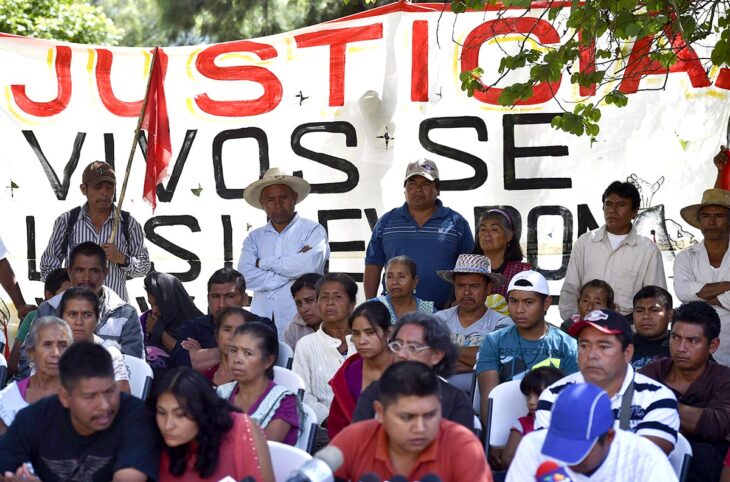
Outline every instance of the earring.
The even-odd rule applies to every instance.
[[[416,292],[416,288],[413,288],[412,293],[415,294]]]

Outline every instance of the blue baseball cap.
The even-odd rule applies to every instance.
[[[606,392],[593,384],[585,383],[576,383],[568,386],[559,394],[554,404],[547,434],[542,447],[542,454],[555,459],[569,465],[575,465],[579,463],[585,458],[595,445],[599,437],[610,430],[615,422],[609,398]]]

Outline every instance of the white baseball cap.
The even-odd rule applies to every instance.
[[[536,271],[529,270],[520,272],[513,276],[508,286],[507,292],[515,290],[534,292],[549,296],[550,292],[548,284],[544,276]]]

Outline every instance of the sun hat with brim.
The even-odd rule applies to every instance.
[[[263,189],[272,185],[281,184],[289,186],[298,195],[297,202],[298,203],[304,200],[310,192],[311,188],[310,183],[299,177],[290,175],[279,168],[271,168],[264,173],[263,177],[247,186],[244,191],[244,198],[249,205],[262,210],[260,199]]]
[[[567,465],[575,465],[583,461],[588,454],[593,448],[601,435],[607,433],[614,423],[614,418],[610,400],[606,392],[593,384],[585,383],[576,383],[569,385],[561,391],[556,400],[553,407],[547,432],[541,451],[543,455],[557,460]]]
[[[605,334],[618,335],[625,335],[630,343],[633,338],[633,332],[628,319],[619,313],[608,309],[590,311],[586,316],[576,322],[569,328],[568,332],[572,337],[577,338],[580,332],[589,325]]]
[[[701,203],[688,206],[681,209],[680,212],[681,217],[691,226],[700,229],[698,215],[701,208],[707,206],[718,206],[730,209],[730,191],[722,189],[716,189],[708,189],[703,192]]]
[[[453,270],[437,270],[438,276],[447,281],[453,283],[455,274],[479,274],[489,278],[495,287],[501,286],[504,281],[503,275],[491,272],[491,266],[489,258],[483,255],[471,254],[462,254],[458,256],[455,266]]]

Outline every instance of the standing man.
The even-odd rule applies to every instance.
[[[568,374],[578,371],[576,347],[576,341],[558,328],[548,323],[545,318],[546,313],[552,302],[547,281],[541,274],[535,271],[524,271],[515,275],[510,282],[507,291],[507,298],[510,317],[514,325],[490,333],[485,336],[480,348],[476,371],[481,398],[481,414],[483,422],[487,421],[488,396],[492,389],[500,383],[512,380],[520,380],[532,369],[543,366],[553,366]]]
[[[730,256],[728,252],[730,237],[730,192],[722,189],[708,189],[703,194],[701,203],[685,207],[680,212],[683,219],[690,225],[701,230],[704,238],[702,242],[693,245],[677,254],[674,263],[674,287],[677,297],[684,303],[701,300],[708,302],[715,308],[724,326],[720,333],[721,343],[714,355],[717,362],[726,365],[730,364]]]
[[[561,291],[559,306],[561,318],[565,320],[578,313],[579,292],[582,285],[590,280],[597,279],[605,281],[614,289],[616,310],[625,316],[632,312],[632,297],[642,286],[655,285],[666,288],[666,283],[661,252],[651,240],[638,234],[632,223],[633,219],[637,216],[640,205],[640,196],[636,187],[628,182],[613,181],[603,193],[602,199],[605,224],[598,229],[581,235],[574,245]]]
[[[423,300],[433,301],[437,309],[443,309],[453,288],[437,276],[436,271],[453,268],[459,254],[472,253],[474,240],[470,227],[465,218],[455,211],[444,206],[438,198],[440,191],[439,172],[435,162],[425,159],[420,159],[408,164],[404,182],[406,202],[400,207],[392,210],[381,217],[374,228],[368,245],[365,259],[364,282],[365,297],[370,300],[378,295],[382,269],[392,257],[406,255],[416,262],[420,282],[416,289],[416,296]]]
[[[694,301],[678,307],[673,318],[670,342],[671,358],[655,362],[644,368],[642,373],[662,383],[671,389],[677,398],[681,432],[689,441],[692,448],[692,456],[687,481],[692,482],[714,481],[719,480],[728,446],[727,436],[730,432],[730,368],[710,360],[711,354],[715,352],[720,344],[720,319],[716,312],[706,302]]]
[[[501,328],[512,325],[510,318],[488,307],[485,302],[493,287],[500,286],[503,280],[502,276],[491,272],[489,257],[475,254],[464,254],[459,256],[453,270],[443,270],[438,272],[439,276],[454,285],[457,306],[435,313],[435,317],[445,325],[451,333],[451,339],[458,350],[458,357],[455,373],[449,379],[449,383],[467,392],[471,390],[472,378],[478,350],[485,335]]]
[[[578,363],[580,371],[567,376],[545,389],[540,397],[535,416],[535,428],[548,428],[551,424],[551,412],[556,399],[563,390],[572,385],[586,382],[596,385],[607,392],[615,418],[614,426],[623,430],[629,430],[652,441],[667,454],[673,450],[680,425],[676,397],[668,388],[646,376],[635,372],[630,363],[633,354],[632,333],[631,326],[625,317],[614,311],[604,309],[591,312],[571,327],[568,333],[578,339]]]
[[[290,288],[294,281],[303,274],[314,272],[322,274],[330,253],[326,230],[319,223],[301,217],[295,211],[295,205],[305,199],[312,187],[301,178],[287,174],[279,168],[270,168],[261,179],[250,184],[244,191],[244,199],[252,206],[265,211],[269,222],[264,226],[251,231],[244,241],[237,270],[242,273],[250,289],[255,290],[251,308],[252,313],[274,320],[281,338],[285,329],[297,312]]]
[[[108,242],[112,230],[115,207],[112,201],[115,195],[116,179],[114,169],[107,163],[96,161],[88,165],[82,175],[81,191],[88,200],[85,204],[62,214],[57,218],[47,247],[41,258],[40,265],[41,275],[43,282],[52,270],[64,266],[68,266],[69,255],[73,247],[88,240],[104,248],[109,265],[109,273],[104,283],[125,301],[129,301],[126,285],[126,278],[144,277],[149,271],[151,266],[147,249],[144,244],[144,234],[141,226],[127,211],[122,211],[119,229],[113,244]]]

